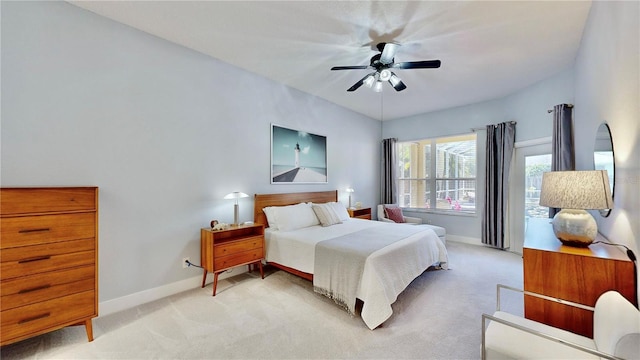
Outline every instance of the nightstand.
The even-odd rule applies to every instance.
[[[203,276],[202,287],[205,288],[206,277],[209,272],[214,273],[213,296],[216,296],[217,280],[220,273],[237,266],[249,265],[249,269],[251,272],[251,265],[256,263],[259,267],[261,276],[264,280],[264,274],[262,266],[262,261],[264,258],[264,226],[261,224],[253,224],[249,225],[244,225],[232,226],[224,230],[213,230],[210,228],[201,228],[201,263],[204,270]]]
[[[362,208],[358,209],[352,208],[347,208],[348,212],[351,218],[358,218],[367,220],[371,220],[371,208]]]

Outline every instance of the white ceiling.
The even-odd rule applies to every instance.
[[[241,68],[377,119],[389,120],[502,97],[553,75],[572,66],[578,49],[591,2],[586,1],[68,1],[73,4],[98,14],[208,55]],[[384,41],[402,44],[395,57],[396,62],[440,59],[443,65],[438,69],[394,70],[407,86],[407,90],[398,93],[387,83],[382,93],[376,93],[364,86],[354,92],[345,91],[371,70],[329,71],[335,65],[368,65],[376,44]]]

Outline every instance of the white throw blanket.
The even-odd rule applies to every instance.
[[[418,276],[431,265],[439,263],[446,267],[447,255],[444,245],[432,230],[421,226],[407,226],[399,224],[384,224],[369,229],[319,242],[316,246],[314,272],[314,290],[328,296],[348,310],[351,315],[355,312],[356,297],[360,298],[364,303],[361,315],[368,327],[374,329],[392,315],[391,305],[414,278]],[[384,252],[384,256],[371,256],[377,252]]]

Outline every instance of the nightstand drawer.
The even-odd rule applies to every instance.
[[[76,213],[74,214],[51,215],[35,216],[13,217],[0,219],[2,243],[0,245],[2,249],[14,247],[55,242],[60,241],[90,238],[94,238],[96,235],[95,231],[96,225],[95,213]]]
[[[351,218],[356,218],[368,220],[371,220],[371,208],[362,208],[358,209],[351,208],[347,209],[347,210]]]
[[[2,343],[7,342],[12,339],[27,335],[34,335],[41,332],[50,331],[54,326],[59,328],[79,322],[96,315],[95,302],[95,291],[88,291],[54,299],[8,310],[0,313],[1,319],[1,324],[0,331],[2,335]]]
[[[2,216],[21,214],[25,214],[55,212],[80,211],[84,210],[91,211],[96,211],[96,201],[97,193],[96,188],[90,187],[85,188],[4,188],[1,190],[0,205]]]
[[[2,274],[2,278],[6,279],[57,270],[92,264],[95,263],[95,251],[94,247],[95,243],[94,239],[81,240],[25,247],[18,248],[4,249],[1,254],[0,270]]]
[[[263,252],[262,248],[239,253],[236,253],[228,256],[217,258],[215,260],[215,266],[214,271],[217,271],[236,266],[246,263],[257,261],[263,258]]]
[[[0,303],[2,311],[26,305],[76,293],[93,290],[95,286],[95,266],[86,266],[24,277],[3,281],[0,284]]]
[[[219,257],[237,253],[254,249],[263,248],[263,236],[256,236],[254,237],[248,238],[237,241],[226,243],[221,244],[215,247],[214,251],[214,255],[216,258]]]

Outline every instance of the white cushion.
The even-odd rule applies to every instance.
[[[349,220],[350,218],[349,214],[346,208],[342,203],[336,202],[332,202],[328,203],[333,209],[336,214],[340,220],[341,221]]]
[[[615,291],[608,291],[601,295],[596,302],[594,314],[594,340],[597,346],[598,350],[612,355],[616,350],[616,346],[621,338],[627,334],[640,333],[640,311],[631,303],[619,293]]]
[[[501,324],[497,322],[491,321],[486,331],[486,338],[485,343],[488,359],[598,359],[598,357],[562,344]],[[524,326],[530,329],[563,339],[595,350],[595,343],[592,339],[511,314],[499,311],[494,313],[495,317]]]
[[[279,207],[275,207],[276,222],[279,231],[289,231],[307,227],[317,225],[319,225],[319,221],[312,208],[311,204],[307,203],[299,203],[301,204]]]
[[[632,333],[624,336],[620,339],[616,345],[614,355],[621,358],[626,359],[640,359],[640,333]]]
[[[342,223],[340,219],[333,209],[333,207],[329,204],[313,204],[312,208],[316,215],[320,223],[324,227]]]

